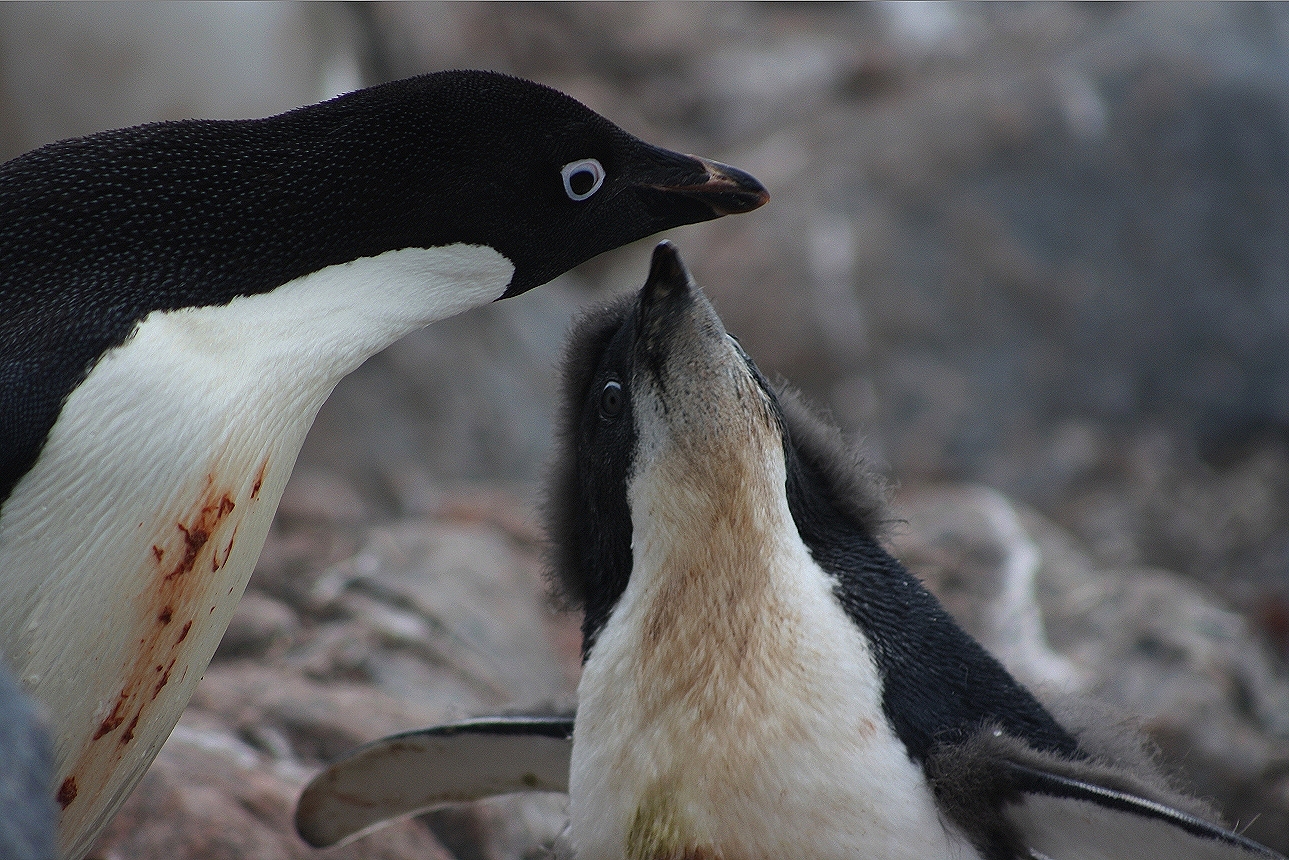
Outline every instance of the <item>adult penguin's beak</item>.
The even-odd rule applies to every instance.
[[[769,200],[769,194],[763,185],[751,175],[739,169],[700,157],[687,156],[701,167],[701,171],[672,183],[651,185],[657,190],[681,194],[704,203],[711,207],[715,216],[744,213],[760,207]]]

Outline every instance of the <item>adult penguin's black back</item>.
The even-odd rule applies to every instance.
[[[556,90],[489,72],[447,72],[386,84],[264,120],[158,123],[52,144],[0,165],[0,649],[25,688],[49,708],[56,753],[63,853],[77,857],[156,753],[209,659],[252,569],[304,433],[335,382],[369,356],[412,329],[479,304],[525,292],[600,252],[664,229],[755,208],[767,198],[757,181],[735,169],[649,146]]]
[[[1143,758],[1116,759],[1070,732],[954,621],[878,540],[881,500],[861,461],[789,395],[770,386],[717,317],[668,244],[657,249],[647,283],[639,294],[586,317],[574,333],[566,360],[562,451],[548,507],[557,583],[585,611],[582,672],[570,770],[570,840],[579,860],[737,857],[881,858],[1242,858],[1279,856],[1205,820],[1206,807],[1172,792]]]

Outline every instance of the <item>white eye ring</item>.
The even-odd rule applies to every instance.
[[[567,163],[561,170],[564,189],[568,197],[576,203],[587,199],[596,193],[602,186],[606,176],[606,172],[600,162],[592,157]],[[582,193],[575,192],[571,184],[573,177],[581,173],[589,173],[593,180],[592,184],[589,189]]]

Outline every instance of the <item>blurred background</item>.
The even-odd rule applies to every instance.
[[[981,639],[1033,685],[1088,694],[1135,715],[1169,760],[1253,836],[1289,851],[1289,70],[1289,7],[1227,4],[833,4],[99,3],[0,5],[0,154],[7,158],[55,139],[154,120],[264,116],[376,82],[446,68],[490,68],[532,78],[566,91],[648,141],[744,167],[768,185],[772,203],[753,214],[670,233],[731,330],[771,377],[788,380],[862,442],[896,487],[891,544]],[[322,761],[385,732],[504,706],[569,703],[577,672],[577,621],[543,606],[537,486],[550,448],[560,343],[578,307],[642,283],[652,240],[602,256],[536,292],[430,327],[375,357],[339,385],[307,440],[252,587],[188,715],[98,852],[104,857],[311,857],[284,824],[300,782]],[[559,801],[490,804],[426,815],[329,856],[534,857],[561,825]]]

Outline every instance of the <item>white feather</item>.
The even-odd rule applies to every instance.
[[[265,294],[238,298],[224,306],[151,313],[123,345],[107,353],[67,401],[34,468],[17,484],[0,517],[0,648],[27,690],[45,704],[51,717],[63,811],[59,839],[63,856],[76,859],[127,795],[167,737],[216,648],[255,564],[305,434],[334,384],[368,357],[417,327],[501,297],[514,270],[509,260],[489,247],[455,245],[431,249],[404,249],[323,269]]]

